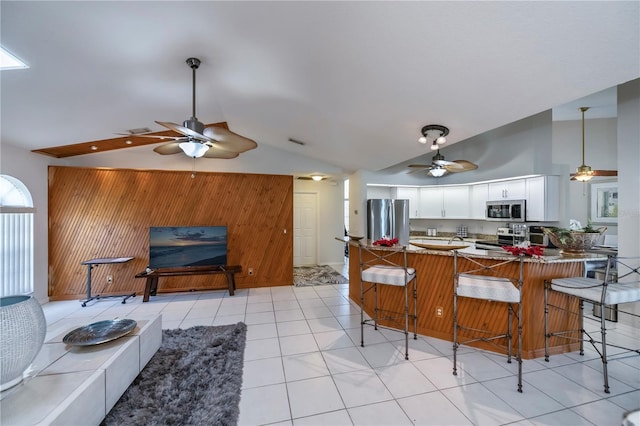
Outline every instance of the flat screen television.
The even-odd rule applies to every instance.
[[[199,266],[218,266],[227,264],[227,226],[189,226],[187,227],[149,227],[149,268],[153,269],[162,268]]]

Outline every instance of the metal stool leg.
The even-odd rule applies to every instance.
[[[605,317],[606,305],[603,303],[600,304],[601,314],[602,353],[601,356],[603,365],[604,385],[604,393],[610,393],[609,385],[608,380],[607,358],[606,347],[606,319]]]
[[[415,279],[414,277],[413,284],[413,292],[414,312],[414,340],[417,340],[417,274]]]
[[[549,330],[549,319],[548,294],[550,283],[545,280],[544,285],[544,316],[545,338],[545,354],[544,358],[545,362],[549,362],[549,349],[548,342],[550,337]]]

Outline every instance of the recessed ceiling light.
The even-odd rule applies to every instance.
[[[94,151],[98,150],[98,147],[95,145],[93,145],[89,148]]]
[[[0,46],[0,70],[23,69],[29,68],[25,63],[14,55],[7,51],[4,47]]]
[[[131,140],[127,140],[126,139],[125,144],[130,145],[132,144],[132,141]]]
[[[310,177],[315,181],[319,181],[323,180],[323,176],[318,175],[314,175]]]

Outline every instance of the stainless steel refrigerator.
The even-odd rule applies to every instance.
[[[410,229],[409,222],[409,200],[387,199],[369,199],[367,202],[367,238],[374,241],[384,237],[389,238],[398,238],[400,244],[405,245],[409,243],[409,233]]]

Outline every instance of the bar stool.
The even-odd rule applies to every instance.
[[[604,279],[585,277],[556,278],[545,282],[545,361],[549,362],[549,338],[557,337],[580,343],[580,355],[584,355],[584,341],[589,342],[600,356],[603,365],[604,393],[610,393],[607,368],[608,360],[614,358],[607,355],[607,346],[624,350],[614,357],[619,360],[623,354],[640,354],[640,348],[631,348],[607,342],[606,310],[616,304],[640,302],[640,257],[619,257],[610,255],[605,270]],[[578,328],[573,330],[549,331],[549,308],[554,308],[578,316]],[[565,306],[559,306],[549,303],[549,295],[555,292],[578,298],[578,312],[572,312]],[[584,300],[597,305],[600,311],[600,319],[584,315]],[[600,322],[600,330],[592,333],[585,331],[584,326],[584,318]],[[623,313],[640,319],[640,315],[618,309],[618,316]],[[597,340],[599,332],[601,340]]]
[[[415,269],[407,266],[407,255],[406,246],[394,246],[389,248],[371,249],[359,243],[360,275],[360,304],[361,346],[364,347],[364,325],[373,325],[376,331],[379,327],[396,331],[403,331],[405,335],[405,359],[409,360],[408,348],[409,318],[413,320],[414,339],[417,339],[417,302],[416,275]],[[400,312],[380,309],[378,305],[378,285],[386,285],[404,288],[404,312]],[[364,300],[365,294],[373,289],[374,309],[374,316],[369,319],[364,319]],[[401,330],[379,325],[379,320],[387,320],[403,326]],[[413,315],[409,315],[409,286],[412,282]],[[366,253],[368,260],[363,259]],[[399,262],[396,255],[400,256]],[[396,256],[396,260],[391,259]]]
[[[518,340],[516,357],[518,364],[518,392],[522,393],[522,302],[523,266],[523,256],[515,257],[489,265],[482,263],[481,259],[468,257],[454,250],[454,286],[453,309],[453,375],[457,375],[457,350],[460,345],[480,341],[498,346],[494,341],[498,339],[507,338],[507,362],[511,363],[512,354],[513,324],[514,315],[517,322],[517,330]],[[498,332],[461,325],[458,320],[458,298],[467,298],[492,302],[498,302],[507,308],[507,321],[506,330]],[[512,263],[518,263],[518,278],[496,276],[494,270]],[[472,334],[467,340],[459,341],[459,330]],[[459,263],[462,258],[472,265],[461,272]],[[517,312],[516,312],[513,305],[517,305]]]

